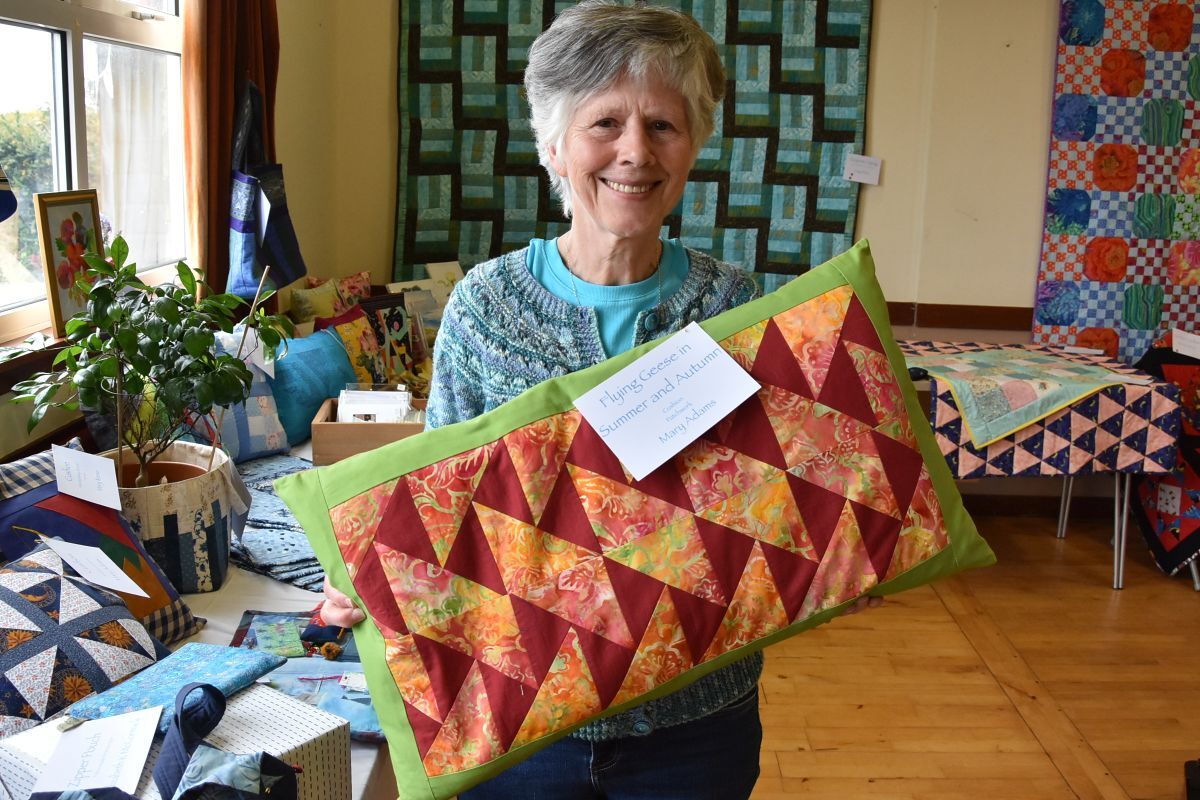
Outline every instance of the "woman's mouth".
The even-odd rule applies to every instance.
[[[647,192],[654,187],[657,183],[637,184],[627,184],[601,178],[602,182],[610,188],[618,192],[626,194],[642,194]]]

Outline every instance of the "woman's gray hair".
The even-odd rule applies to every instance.
[[[547,170],[553,190],[560,198],[566,217],[571,215],[569,182],[555,172],[549,161],[549,146],[560,149],[571,118],[582,103],[627,76],[637,79],[656,73],[684,97],[693,149],[697,151],[714,130],[714,113],[725,94],[725,72],[714,41],[694,19],[678,11],[638,3],[632,6],[606,0],[586,0],[562,12],[531,46],[524,81],[540,163]]]

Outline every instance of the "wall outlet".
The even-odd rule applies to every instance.
[[[1160,512],[1174,516],[1178,516],[1180,512],[1181,496],[1181,488],[1173,485],[1161,484],[1158,488],[1157,507]]]

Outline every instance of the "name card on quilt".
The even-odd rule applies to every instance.
[[[760,389],[641,479],[628,473],[575,402],[645,356],[672,352],[652,343],[583,371],[547,381],[492,412],[277,481],[277,490],[305,529],[331,581],[368,613],[354,631],[369,689],[388,740],[400,796],[430,800],[453,797],[595,719],[671,693],[765,646],[828,621],[864,594],[890,595],[995,559],[967,514],[920,406],[892,334],[865,241],[771,294],[699,324]]]
[[[576,399],[575,406],[636,480],[641,480],[699,437],[761,388],[725,350],[697,324],[693,322],[594,388]]]
[[[122,507],[118,489],[115,460],[58,445],[52,445],[52,455],[58,488],[63,493],[120,511]]]

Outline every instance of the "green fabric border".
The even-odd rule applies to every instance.
[[[291,475],[275,482],[276,491],[300,521],[333,585],[362,605],[345,569],[332,528],[328,509],[375,486],[429,464],[495,440],[514,429],[573,407],[572,399],[658,344],[653,342],[588,369],[551,380],[529,390],[518,399],[476,419],[422,434],[331,465]],[[766,296],[701,323],[708,333],[719,340],[838,286],[850,284],[876,328],[899,383],[917,440],[942,506],[950,546],[913,569],[871,590],[873,595],[886,595],[913,588],[964,569],[992,564],[996,558],[970,518],[918,402],[903,357],[895,343],[867,241],[863,240],[846,252]],[[425,775],[404,706],[386,664],[384,639],[375,626],[361,623],[355,627],[356,640],[379,717],[387,735],[400,796],[434,800],[451,797],[504,770],[585,724],[580,724],[510,751],[485,765],[452,775],[429,779]],[[726,665],[774,643],[827,622],[843,612],[849,601],[692,669],[635,700],[605,710],[602,718],[673,692]],[[390,465],[381,475],[380,461]]]

